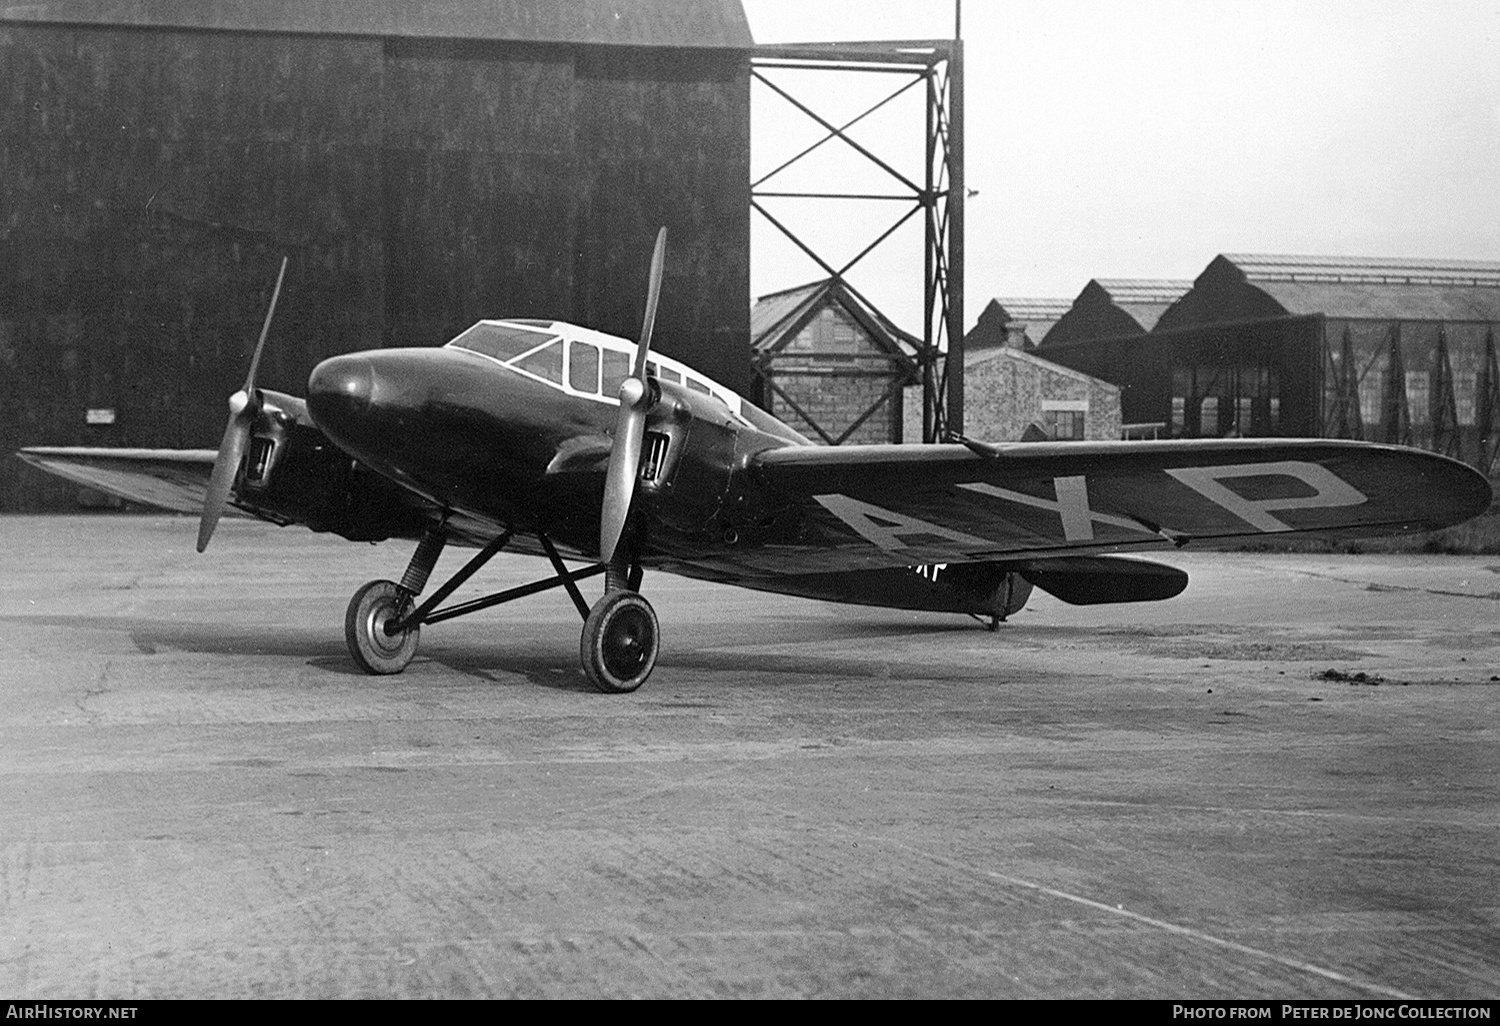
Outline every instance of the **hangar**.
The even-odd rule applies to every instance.
[[[738,0],[529,0],[480,5],[318,0],[160,0],[147,5],[44,0],[0,8],[0,189],[0,453],[35,443],[181,447],[212,444],[222,428],[224,398],[241,382],[282,255],[292,260],[261,374],[265,386],[299,393],[313,364],[327,355],[373,346],[437,344],[482,316],[544,316],[573,320],[629,337],[640,329],[645,267],[656,225],[668,225],[673,246],[656,334],[660,348],[742,392],[749,382],[749,30]],[[71,507],[75,491],[9,459],[0,460],[0,512]]]
[[[964,337],[964,349],[966,353],[997,347],[1011,347],[1026,350],[1034,349],[1070,307],[1068,299],[1028,297],[997,297],[989,302],[981,313],[974,327]]]
[[[1041,344],[1060,345],[1072,340],[1106,338],[1144,333],[1152,330],[1165,312],[1192,288],[1192,281],[1152,279],[1095,279],[1090,281],[1039,340]]]
[[[1055,328],[1040,350],[1043,356],[1121,385],[1123,416],[1129,422],[1155,422],[1170,437],[1275,436],[1345,437],[1413,445],[1452,455],[1487,470],[1494,466],[1500,425],[1500,372],[1497,368],[1495,335],[1500,326],[1500,264],[1463,261],[1248,255],[1218,255],[1184,295],[1162,313],[1151,331],[1113,336],[1063,338]]]

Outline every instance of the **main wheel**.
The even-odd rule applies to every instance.
[[[595,604],[588,615],[581,637],[581,659],[586,675],[595,687],[606,693],[627,693],[636,690],[652,672],[659,652],[659,624],[653,609],[644,597],[631,591],[614,591],[608,593]]]
[[[355,662],[369,675],[386,675],[399,673],[407,667],[417,651],[420,631],[419,626],[411,626],[395,634],[387,634],[385,624],[407,611],[410,597],[391,581],[377,580],[366,584],[356,591],[346,611],[345,630],[347,647]]]

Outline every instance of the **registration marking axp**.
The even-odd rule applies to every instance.
[[[1260,532],[1283,532],[1295,529],[1273,513],[1287,510],[1349,507],[1367,502],[1367,497],[1323,465],[1305,461],[1277,461],[1273,462],[1164,469],[1166,474]],[[1054,512],[1059,518],[1065,542],[1093,542],[1095,523],[1153,536],[1159,532],[1141,520],[1093,510],[1089,504],[1087,477],[1083,475],[1053,477],[1053,500],[981,482],[961,483],[962,489],[1002,501]],[[900,539],[911,536],[945,540],[972,551],[992,546],[991,541],[841,494],[814,495],[815,499],[859,535],[883,551],[896,552],[910,547]],[[1223,482],[1249,478],[1289,478],[1310,489],[1310,494],[1250,498],[1235,491]]]

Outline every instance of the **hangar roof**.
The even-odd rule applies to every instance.
[[[1037,297],[998,297],[989,301],[974,326],[966,335],[964,341],[966,353],[1001,346],[1034,347],[1069,308],[1071,301],[1063,298]]]
[[[1098,339],[1143,334],[1152,330],[1166,311],[1194,287],[1191,281],[1169,279],[1108,278],[1090,280],[1043,341],[1045,348],[1087,339]]]
[[[1071,300],[1062,298],[1022,297],[997,297],[994,301],[1008,317],[1009,321],[1022,321],[1033,323],[1045,321],[1054,322],[1062,316],[1071,306]]]
[[[29,2],[0,5],[0,23],[11,22],[361,36],[468,39],[523,42],[697,48],[749,48],[754,44],[740,0],[432,0],[118,0],[105,4],[95,0],[33,0]]]
[[[1331,318],[1360,320],[1461,321],[1500,321],[1500,263],[1470,261],[1254,255],[1229,254],[1216,257],[1195,281],[1192,290],[1161,316],[1156,330],[1167,330],[1201,324],[1226,323],[1292,316],[1322,315]]]

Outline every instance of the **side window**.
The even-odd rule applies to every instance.
[[[596,394],[599,389],[599,369],[600,365],[599,350],[592,345],[576,341],[570,341],[568,352],[568,382],[571,388],[581,392]]]
[[[681,384],[682,376],[674,370],[663,368],[655,361],[648,360],[647,364],[648,374],[663,380]]]
[[[603,354],[602,395],[611,398],[617,397],[622,383],[631,373],[631,355],[611,349],[606,349]]]
[[[687,378],[685,383],[689,389],[705,395],[713,395],[708,386],[697,380],[691,378]]]
[[[562,381],[563,363],[563,350],[560,342],[553,342],[523,357],[512,361],[511,365],[549,381],[560,385]]]

